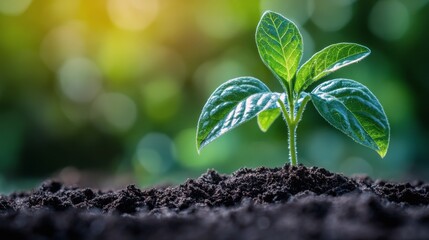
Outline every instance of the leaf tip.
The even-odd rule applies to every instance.
[[[261,126],[262,125],[258,123],[259,129],[264,133],[266,133],[268,129],[267,127]]]
[[[197,127],[196,142],[196,149],[199,156],[200,153],[202,148],[204,147],[203,142],[200,137],[199,132],[200,134],[199,130],[199,126]]]
[[[197,139],[197,144],[196,144],[198,156],[200,154],[202,150],[209,142],[205,140],[200,141],[198,140]]]
[[[387,154],[390,142],[390,125],[388,123],[387,117],[385,116],[387,124],[387,133],[382,144],[377,152],[380,156],[382,158],[384,158],[386,155]]]
[[[377,151],[377,152],[381,158],[384,158],[386,156],[388,148],[388,145],[385,146],[385,147],[378,150]]]
[[[200,155],[201,151],[204,146],[201,146],[197,141],[197,147],[196,145],[197,149],[195,150],[197,150],[197,154]]]
[[[381,158],[384,158],[387,153],[387,150],[383,151],[377,151],[377,152]]]
[[[366,51],[369,55],[371,52],[370,48],[367,47],[362,45],[366,50]]]
[[[362,52],[363,56],[362,58],[366,57],[371,54],[371,50],[370,48],[360,44],[355,44],[357,45],[365,50]]]

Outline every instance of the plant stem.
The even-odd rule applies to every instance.
[[[298,161],[297,158],[296,139],[296,137],[297,123],[291,123],[289,124],[288,125],[288,136],[289,154],[289,159],[292,166],[293,166],[297,165]]]
[[[284,119],[288,128],[288,137],[289,157],[290,163],[293,167],[298,164],[297,151],[297,146],[296,141],[297,136],[296,134],[299,121],[300,121],[306,105],[310,99],[310,96],[305,97],[300,104],[299,108],[295,112],[295,104],[298,104],[298,100],[292,97],[289,97],[293,93],[289,92],[288,96],[288,102],[289,112],[283,101],[279,99],[279,102]]]
[[[284,117],[284,119],[288,128],[288,136],[289,156],[290,164],[294,166],[295,165],[297,165],[297,161],[296,140],[296,136],[297,122],[295,122],[294,113],[293,114],[294,110],[290,111],[290,109],[294,109],[294,105],[293,102],[289,101],[289,112],[287,109],[285,105],[282,100],[279,100],[279,105],[280,103],[282,113]]]

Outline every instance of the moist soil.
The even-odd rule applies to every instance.
[[[419,181],[408,183],[397,183],[379,180],[373,180],[367,177],[348,177],[330,172],[322,168],[286,165],[281,168],[271,168],[241,169],[229,175],[222,175],[211,169],[197,179],[190,179],[178,186],[153,188],[141,190],[132,184],[125,189],[114,191],[102,191],[94,189],[65,186],[59,182],[50,180],[45,182],[38,188],[28,192],[18,192],[0,196],[0,239],[7,239],[429,239],[429,184]]]

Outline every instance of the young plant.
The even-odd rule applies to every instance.
[[[227,81],[215,90],[206,103],[199,118],[197,130],[197,145],[198,151],[220,136],[243,123],[255,117],[262,132],[267,131],[273,122],[282,114],[288,128],[289,157],[291,165],[297,165],[296,132],[307,103],[311,101],[321,116],[333,126],[357,142],[376,151],[381,157],[385,156],[389,143],[390,129],[386,115],[379,101],[367,87],[355,81],[347,79],[335,79],[324,82],[317,86],[310,92],[306,91],[311,85],[334,71],[363,59],[371,53],[367,47],[353,43],[339,43],[328,46],[315,54],[307,61],[299,67],[303,49],[302,36],[294,23],[281,15],[271,11],[266,11],[262,16],[256,31],[256,43],[261,59],[279,81],[284,91],[283,93],[271,92],[267,86],[258,79],[251,77],[240,77]]]

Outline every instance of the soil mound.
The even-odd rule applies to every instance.
[[[417,181],[410,183],[395,183],[363,177],[349,178],[340,174],[331,173],[323,168],[285,165],[281,168],[272,168],[241,169],[230,175],[222,175],[211,169],[197,179],[190,179],[178,186],[146,189],[142,190],[133,185],[118,191],[103,191],[66,186],[52,180],[44,182],[39,188],[29,192],[18,192],[5,196],[0,196],[0,235],[13,239],[211,239],[425,239],[429,238],[429,184]]]

